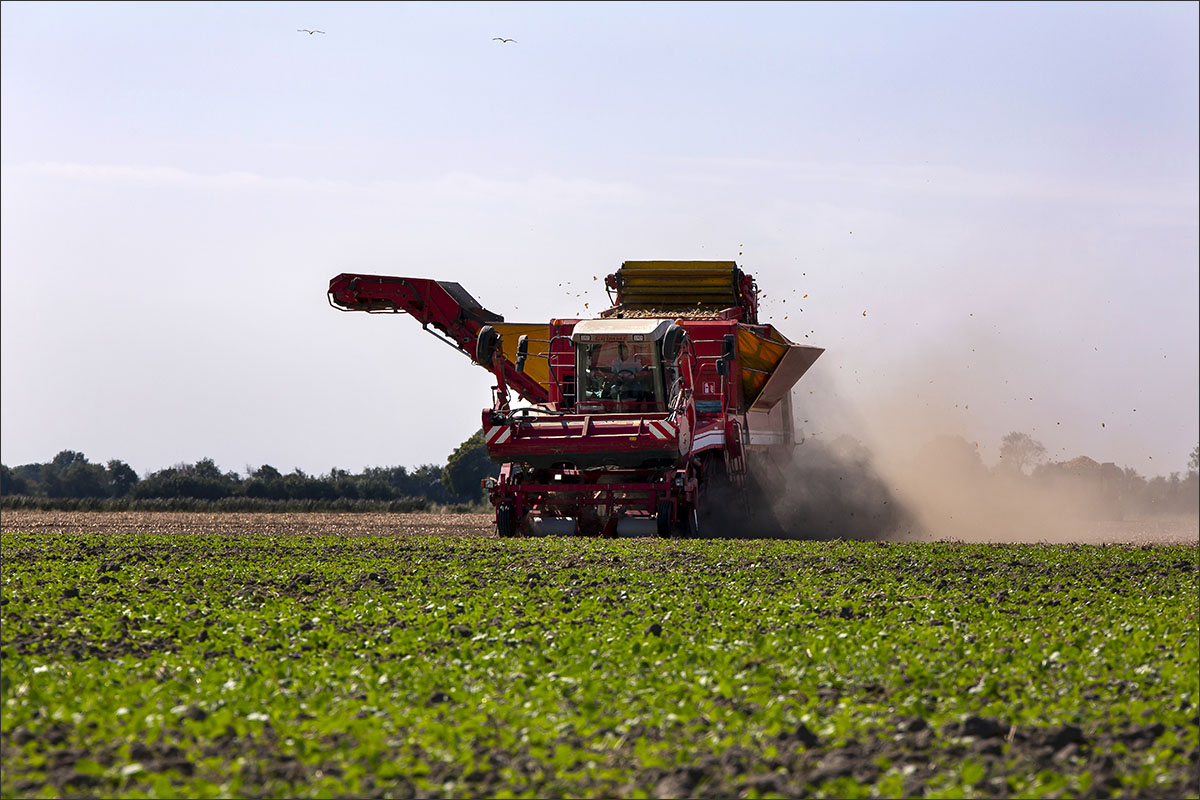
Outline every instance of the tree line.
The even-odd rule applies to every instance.
[[[4,508],[93,509],[97,510],[368,511],[483,510],[485,501],[481,481],[498,471],[487,455],[481,429],[452,451],[445,465],[373,467],[356,474],[335,468],[323,475],[309,475],[298,469],[286,474],[267,464],[242,474],[221,471],[211,459],[179,464],[141,477],[121,459],[92,464],[81,452],[64,450],[48,462],[8,467],[0,463],[0,499]],[[916,467],[934,472],[948,468],[958,480],[1002,479],[1078,496],[1081,501],[1092,502],[1100,515],[1200,512],[1200,444],[1191,451],[1186,472],[1145,478],[1133,468],[1097,462],[1085,456],[1062,462],[1047,461],[1046,447],[1026,434],[1013,431],[1002,440],[999,463],[990,468],[984,465],[975,445],[958,436],[935,437],[917,453]]]
[[[937,437],[922,448],[915,459],[916,466],[933,474],[952,477],[954,482],[979,486],[988,481],[1001,481],[1004,485],[1032,488],[1077,501],[1098,517],[1113,518],[1169,513],[1200,513],[1200,444],[1192,449],[1185,471],[1150,477],[1141,475],[1136,469],[1111,462],[1098,462],[1084,455],[1065,461],[1051,461],[1044,445],[1027,434],[1015,431],[1003,437],[999,451],[999,461],[990,468],[983,463],[976,445],[958,436]]]
[[[443,508],[466,510],[480,507],[484,499],[481,480],[497,471],[486,454],[481,429],[455,449],[444,465],[427,464],[411,469],[401,466],[367,468],[356,474],[336,467],[322,475],[310,475],[299,469],[284,473],[267,463],[244,474],[221,470],[211,458],[180,464],[140,476],[126,463],[116,459],[94,464],[81,452],[65,449],[48,462],[9,467],[0,463],[0,492],[4,508],[191,510],[362,510],[419,511]]]

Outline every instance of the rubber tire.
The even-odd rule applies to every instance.
[[[662,341],[662,352],[664,362],[669,363],[674,362],[682,346],[683,339],[686,334],[682,327],[674,324],[664,333]]]
[[[491,366],[492,359],[500,342],[500,334],[490,325],[484,325],[478,334],[476,350],[476,362],[486,368]]]
[[[495,523],[498,535],[503,538],[508,538],[514,536],[516,532],[516,527],[512,505],[506,504],[502,504],[497,507]]]
[[[672,526],[673,504],[668,500],[664,500],[658,502],[656,513],[657,533],[660,538],[669,538],[671,534],[673,525]]]

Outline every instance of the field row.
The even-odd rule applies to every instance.
[[[138,528],[88,529],[86,522],[20,526],[6,514],[3,536],[0,791],[5,797],[92,794],[107,796],[1088,796],[1195,797],[1200,757],[1197,620],[1200,561],[1196,547],[1156,547],[554,539],[500,540],[466,530],[352,533],[359,519],[230,518],[224,531],[208,518],[150,517]]]

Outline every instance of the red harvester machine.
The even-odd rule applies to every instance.
[[[746,514],[752,513],[747,498],[752,469],[767,469],[777,457],[790,458],[794,442],[791,389],[824,349],[791,342],[770,324],[759,324],[756,281],[730,261],[627,261],[605,281],[613,305],[596,319],[553,319],[547,324],[505,323],[502,317],[485,309],[458,284],[430,279],[342,274],[330,280],[329,303],[339,310],[410,314],[426,329],[496,375],[492,406],[482,412],[482,426],[488,454],[500,466],[498,477],[485,480],[499,535],[508,537],[563,526],[578,534],[615,536],[648,526],[660,535],[696,535],[707,527],[714,502],[740,504]],[[525,402],[513,403],[512,391]]]

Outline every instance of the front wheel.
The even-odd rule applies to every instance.
[[[663,500],[658,503],[656,516],[657,528],[657,533],[660,538],[669,538],[673,525],[673,518],[674,504],[668,500]]]
[[[513,508],[510,504],[502,504],[497,507],[495,523],[497,534],[501,537],[505,538],[514,536],[516,531],[516,527]]]

